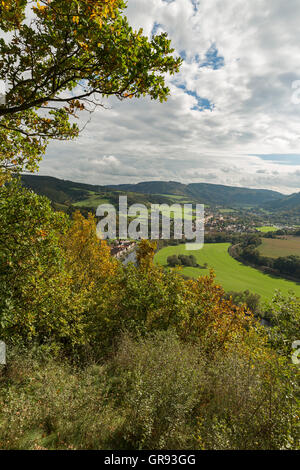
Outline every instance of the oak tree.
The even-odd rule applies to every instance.
[[[98,106],[103,106],[103,101],[106,97],[115,96],[121,100],[148,95],[152,99],[165,101],[170,91],[165,82],[165,74],[175,74],[179,69],[182,59],[174,57],[170,41],[165,33],[148,37],[144,35],[142,29],[138,31],[133,30],[124,14],[126,3],[122,0],[44,0],[37,1],[17,0],[2,0],[0,4],[0,80],[6,84],[6,93],[5,100],[0,100],[0,170],[6,173],[25,170],[34,171],[46,148],[49,139],[72,139],[79,134],[79,125],[75,122],[79,112],[84,110],[90,113]]]

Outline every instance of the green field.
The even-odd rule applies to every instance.
[[[86,207],[94,209],[96,209],[99,205],[104,204],[108,204],[111,202],[107,199],[105,198],[99,194],[96,193],[92,194],[87,198],[72,204],[76,207]]]
[[[188,220],[194,219],[196,217],[193,215],[193,211],[184,211],[184,209],[182,205],[180,205],[173,213],[173,211],[170,213],[170,218],[173,219],[173,218],[177,219],[181,219],[184,217],[183,216]],[[168,207],[165,209],[161,210],[161,214],[166,217],[168,217],[169,215],[169,211]]]
[[[222,213],[226,214],[227,213],[233,213],[237,211],[235,209],[225,208],[223,209],[219,209],[219,212]]]
[[[175,203],[184,204],[195,204],[197,203],[197,199],[187,199],[187,197],[185,196],[170,194],[161,193],[156,195],[161,196],[163,196],[167,198]],[[205,209],[211,206],[208,204],[204,204]]]
[[[219,244],[205,244],[203,250],[193,251],[185,251],[185,245],[172,246],[164,248],[157,253],[155,257],[155,262],[166,267],[168,256],[175,254],[194,254],[197,260],[200,265],[208,263],[208,269],[192,268],[188,267],[182,268],[181,273],[187,276],[195,278],[208,274],[210,268],[213,268],[216,274],[216,281],[221,284],[226,291],[243,291],[247,289],[262,296],[262,300],[270,300],[277,288],[283,293],[287,295],[290,290],[294,292],[300,297],[300,283],[290,281],[270,276],[250,267],[246,266],[232,258],[228,253],[229,243],[221,243]]]
[[[280,229],[276,228],[278,227],[270,226],[262,226],[260,227],[256,227],[257,230],[263,233],[274,232]]]
[[[159,196],[163,196],[169,199],[169,200],[173,200],[174,202],[181,203],[193,203],[193,201],[192,200],[188,200],[186,196],[177,195],[171,194],[158,194]]]
[[[261,244],[258,248],[260,253],[264,256],[275,258],[279,257],[283,257],[287,256],[292,255],[300,256],[300,237],[287,236],[279,239],[263,239]]]

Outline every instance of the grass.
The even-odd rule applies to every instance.
[[[167,194],[163,193],[165,194],[159,194],[157,195],[163,196],[171,200],[172,200],[183,203],[191,203],[194,201],[188,200],[186,196],[178,195]]]
[[[274,232],[278,230],[278,228],[273,226],[262,226],[260,227],[256,227],[257,230],[263,233]]]
[[[194,219],[193,213],[186,210],[184,214],[183,206],[181,206],[173,212],[171,212],[171,218],[180,219],[184,216],[188,220]],[[163,216],[168,217],[169,215],[169,210],[167,207],[165,210],[164,208],[161,212]]]
[[[175,254],[194,254],[197,260],[200,265],[208,263],[208,269],[204,269],[188,267],[182,268],[181,273],[192,278],[197,278],[208,274],[210,267],[214,269],[216,276],[216,281],[224,287],[225,291],[241,291],[248,290],[261,296],[262,300],[269,300],[273,297],[274,291],[278,289],[284,294],[288,294],[290,290],[300,296],[300,284],[298,283],[275,277],[265,274],[253,268],[244,265],[231,257],[228,252],[229,243],[221,243],[217,244],[205,244],[202,250],[186,252],[184,244],[173,247],[168,247],[164,248],[157,253],[155,257],[155,262],[166,267],[168,256]]]
[[[226,208],[224,209],[219,209],[219,212],[222,213],[226,214],[227,213],[232,213],[237,211],[234,209]]]
[[[165,217],[169,217],[170,214],[170,219],[179,219],[183,220],[183,216],[184,217],[188,220],[193,220],[197,217],[194,215],[194,211],[192,212],[186,210],[185,213],[183,206],[179,206],[181,207],[176,208],[176,210],[169,212],[169,211],[168,207],[164,208],[163,207],[161,211],[160,209],[160,215]],[[151,209],[148,209],[148,219],[150,222],[151,218]],[[138,213],[137,217],[142,219],[145,220],[145,218],[142,213],[140,216]]]
[[[159,196],[163,196],[176,203],[185,204],[195,204],[197,201],[197,199],[189,199],[185,196],[168,194],[162,193],[159,194]],[[211,205],[207,204],[204,204],[204,207],[208,208]]]
[[[287,236],[279,239],[263,239],[262,244],[258,248],[261,254],[265,256],[274,258],[287,256],[292,255],[300,256],[300,237]]]
[[[103,198],[104,197],[96,193],[94,194],[93,194],[89,197],[85,199],[79,201],[73,204],[76,207],[88,207],[94,209],[95,209],[101,204],[108,204],[110,203],[109,199]]]

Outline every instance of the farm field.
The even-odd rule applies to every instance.
[[[225,208],[223,209],[219,209],[219,212],[222,213],[226,214],[226,213],[230,214],[228,213],[233,213],[237,211],[235,209]]]
[[[275,258],[279,257],[283,257],[287,256],[292,255],[300,256],[300,237],[287,236],[279,239],[263,239],[262,244],[258,248],[259,252],[264,256]]]
[[[175,218],[176,219],[182,219],[184,215],[184,217],[188,220],[191,220],[195,218],[192,211],[187,210],[185,211],[184,212],[183,207],[181,204],[180,207],[173,212],[170,213],[170,217],[171,219]],[[161,214],[166,217],[168,217],[169,215],[169,210],[168,208],[161,210]]]
[[[210,267],[214,269],[216,276],[216,281],[223,286],[225,291],[241,291],[248,290],[261,296],[262,300],[271,300],[276,289],[287,295],[290,290],[294,292],[300,297],[300,283],[298,283],[270,276],[250,267],[244,265],[231,257],[228,252],[229,243],[220,243],[218,244],[205,244],[203,250],[193,251],[186,251],[184,244],[176,246],[172,246],[164,248],[157,253],[155,257],[155,263],[166,266],[168,256],[175,254],[193,254],[200,265],[208,263],[208,269],[204,269],[188,267],[184,267],[181,271],[184,275],[195,278],[208,274]]]
[[[182,204],[195,204],[197,203],[197,199],[192,199],[194,198],[189,199],[185,196],[168,194],[164,193],[160,193],[159,196],[163,196],[167,198],[175,203]],[[205,209],[211,206],[208,204],[204,204]]]
[[[95,209],[101,204],[108,204],[111,202],[110,201],[102,196],[98,193],[93,193],[95,194],[92,194],[87,198],[83,200],[74,203],[72,204],[76,207],[89,207],[93,209]]]
[[[256,227],[256,231],[257,230],[263,233],[274,232],[278,230],[278,228],[273,226],[262,226],[260,227]]]
[[[169,199],[174,201],[174,203],[193,203],[193,201],[186,198],[188,197],[179,195],[166,194],[159,194],[157,195],[163,196]]]

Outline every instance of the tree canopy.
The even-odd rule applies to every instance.
[[[148,95],[152,99],[164,101],[170,92],[165,82],[165,74],[175,74],[179,69],[182,60],[174,56],[170,41],[165,33],[147,38],[141,29],[137,31],[133,30],[124,14],[126,3],[122,0],[40,0],[40,2],[21,0],[4,0],[0,6],[0,78],[6,85],[5,102],[0,103],[0,168],[6,172],[27,170],[32,171],[36,169],[38,162],[45,151],[49,139],[71,139],[77,136],[80,130],[76,120],[80,111],[92,112],[98,106],[103,106],[103,98],[114,95],[120,100]]]

